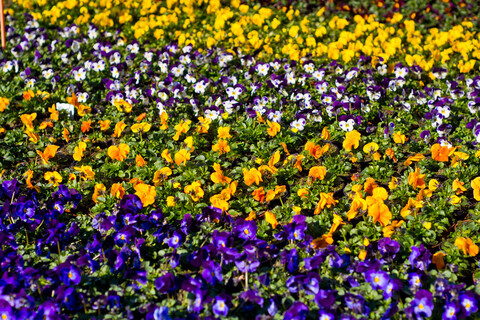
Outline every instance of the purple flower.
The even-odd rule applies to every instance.
[[[309,310],[307,306],[301,302],[297,301],[295,301],[289,309],[285,312],[284,316],[284,320],[302,320],[306,319]]]
[[[162,306],[156,308],[153,314],[153,319],[156,320],[171,320],[171,319],[168,314],[169,312],[169,308],[164,306]]]
[[[204,269],[202,273],[202,277],[205,281],[213,286],[217,281],[221,281],[223,280],[222,269],[220,265],[215,262],[211,260],[203,263],[203,267]]]
[[[421,289],[416,292],[414,299],[412,301],[410,306],[413,308],[413,312],[418,318],[429,317],[432,315],[433,307],[434,309],[433,302],[433,298],[432,293],[426,290]]]
[[[217,315],[217,316],[221,316],[226,317],[229,311],[229,307],[228,307],[226,298],[221,296],[217,296],[215,299],[215,303],[213,306],[213,313]]]
[[[324,310],[319,310],[319,320],[334,320],[335,318],[333,314],[328,312]]]
[[[459,299],[462,309],[467,317],[473,313],[477,312],[478,310],[477,300],[472,292],[465,292],[460,295]]]
[[[414,290],[422,287],[421,276],[421,274],[414,272],[413,273],[409,273],[408,278],[410,288]]]
[[[454,320],[458,319],[457,318],[458,309],[456,305],[457,304],[451,303],[446,304],[445,307],[442,317],[444,318],[442,319]]]
[[[60,278],[63,283],[68,286],[73,285],[77,285],[80,283],[81,279],[81,275],[79,269],[74,266],[70,266],[69,268],[65,268],[61,269],[60,274]]]
[[[182,235],[176,231],[175,230],[171,238],[167,238],[165,241],[168,245],[168,246],[172,248],[177,249],[178,247],[181,243],[183,239],[182,240]]]
[[[255,222],[253,221],[246,221],[242,219],[237,219],[236,224],[235,231],[239,238],[246,240],[252,240],[256,238],[257,226]]]
[[[368,270],[365,275],[365,277],[366,281],[370,283],[373,289],[377,290],[379,289],[384,290],[387,286],[390,280],[388,274],[384,271],[380,270],[378,271],[372,270]]]
[[[172,291],[176,288],[174,288],[175,282],[175,278],[173,274],[172,273],[168,273],[163,276],[160,277],[155,280],[155,286],[159,293],[167,293]]]
[[[392,279],[387,285],[383,293],[384,299],[386,300],[390,299],[393,295],[394,292],[397,291],[402,288],[402,283],[400,280],[396,279]]]
[[[409,261],[413,269],[414,268],[418,268],[419,270],[426,271],[426,270],[430,263],[432,254],[425,248],[423,244],[419,244],[421,245],[418,247],[414,246],[412,247],[412,251],[409,257]]]
[[[379,251],[385,259],[394,259],[400,248],[400,246],[398,242],[389,238],[383,238],[378,241],[378,249]]]

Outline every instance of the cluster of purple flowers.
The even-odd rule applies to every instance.
[[[1,216],[0,233],[1,249],[0,314],[4,319],[69,319],[81,313],[116,314],[129,318],[163,319],[184,318],[193,319],[235,316],[262,319],[279,313],[286,319],[306,319],[312,317],[323,319],[369,319],[371,311],[382,310],[384,319],[400,314],[412,319],[442,316],[447,319],[463,319],[478,311],[479,296],[463,287],[430,275],[432,254],[423,245],[403,249],[396,240],[385,238],[369,243],[365,260],[337,252],[338,247],[331,245],[323,249],[313,249],[304,215],[298,215],[278,230],[273,241],[259,239],[256,222],[227,216],[214,207],[205,207],[195,218],[189,214],[178,220],[165,217],[160,209],[146,213],[137,195],[125,195],[114,211],[98,214],[93,218],[81,214],[81,194],[62,185],[46,200],[13,180],[3,182],[0,191]]]

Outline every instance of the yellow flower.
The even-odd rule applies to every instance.
[[[376,142],[372,142],[367,144],[366,144],[363,149],[364,153],[369,154],[371,155],[375,153],[379,148],[378,144],[374,143]]]
[[[100,120],[99,122],[100,126],[100,130],[102,131],[106,131],[110,127],[111,121],[107,119],[108,120]]]
[[[278,224],[278,222],[276,218],[275,214],[269,211],[266,211],[265,214],[265,220],[271,225],[274,230]]]
[[[355,149],[359,146],[360,138],[361,140],[361,135],[358,131],[354,130],[346,133],[346,137],[343,143],[343,148],[347,151],[351,151],[353,147]]]
[[[74,169],[82,173],[81,178],[86,181],[87,180],[93,180],[95,176],[95,174],[90,166],[86,166],[82,165],[81,167],[74,167]]]
[[[403,144],[409,139],[404,135],[399,132],[394,132],[392,136],[395,143],[399,144]]]
[[[136,133],[141,132],[139,133],[147,132],[151,129],[151,125],[147,123],[143,122],[144,123],[138,123],[131,126],[131,128],[132,132]]]
[[[474,190],[474,196],[475,200],[480,201],[480,177],[477,177],[471,181],[471,186]]]
[[[217,137],[220,139],[227,139],[233,137],[230,134],[230,127],[219,127],[218,129],[218,133]]]
[[[329,208],[333,205],[334,205],[339,202],[333,198],[333,192],[331,193],[321,193],[320,195],[320,199],[314,212],[315,215],[319,214],[321,210],[322,210],[326,207]]]
[[[62,181],[63,180],[61,175],[56,171],[52,172],[51,171],[47,171],[44,175],[44,179],[55,186],[58,186]]]
[[[189,185],[188,185],[184,188],[184,192],[187,194],[189,194],[195,202],[197,201],[204,196],[204,192],[201,188],[201,183],[200,181],[196,181]]]
[[[275,122],[270,122],[272,121],[267,120],[267,125],[268,123],[269,127],[267,130],[268,135],[272,136],[272,137],[276,135],[280,130],[281,127],[279,123]]]
[[[105,185],[102,183],[98,184],[96,184],[94,188],[94,193],[92,196],[92,200],[96,203],[98,203],[98,197],[103,196],[104,192],[105,194],[106,189]]]
[[[228,141],[223,139],[219,139],[217,143],[217,144],[212,145],[212,151],[217,152],[220,154],[228,153],[230,150],[230,146],[228,145]]]
[[[215,172],[211,174],[210,179],[211,177],[212,182],[217,183],[225,184],[229,184],[231,181],[231,179],[225,176],[224,175],[219,164],[217,163],[215,163],[213,167],[215,171]]]
[[[177,165],[178,167],[182,162],[185,166],[187,160],[190,160],[190,154],[186,149],[182,149],[176,153],[174,157],[175,158],[175,162]]]
[[[119,121],[115,126],[113,137],[119,138],[121,135],[123,131],[127,126],[123,121]]]
[[[415,170],[415,171],[409,173],[408,182],[415,190],[418,187],[422,189],[426,187],[424,179],[425,178],[425,174],[420,174],[420,170],[417,166]]]
[[[0,98],[0,112],[3,112],[6,108],[6,106],[8,106],[10,102],[9,99],[1,97]]]
[[[166,178],[172,174],[172,170],[168,167],[164,167],[159,170],[156,171],[154,175],[153,181],[155,185],[156,186],[160,185]]]
[[[82,141],[81,140],[76,148],[75,146],[74,153],[73,157],[75,161],[81,161],[82,157],[83,157],[83,153],[86,149],[86,143]]]
[[[168,196],[166,202],[167,202],[167,206],[170,207],[174,207],[176,204],[175,197],[173,196]]]

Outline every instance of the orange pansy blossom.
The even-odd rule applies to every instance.
[[[384,204],[384,200],[388,199],[388,195],[387,190],[381,187],[378,187],[373,190],[372,196],[368,196],[366,199],[368,206],[368,215],[372,217],[374,223],[379,222],[383,226],[389,225],[392,215],[387,205]]]
[[[243,168],[244,179],[245,183],[249,186],[254,183],[257,183],[255,184],[259,185],[259,183],[263,181],[262,178],[262,174],[257,169],[253,168],[252,168],[248,170],[245,168]]]
[[[118,147],[113,145],[109,147],[107,152],[109,157],[113,160],[117,160],[122,162],[122,161],[126,159],[127,156],[130,151],[130,147],[126,144],[122,143]]]
[[[154,181],[155,186],[162,184],[165,179],[172,174],[172,170],[168,167],[164,167],[159,170],[157,170],[154,174],[153,183]]]
[[[228,184],[231,182],[231,179],[225,176],[224,175],[222,170],[220,166],[220,164],[216,163],[213,166],[215,172],[210,175],[210,179],[215,183]]]
[[[346,136],[343,142],[343,148],[347,151],[351,151],[353,147],[354,149],[358,148],[361,137],[361,135],[357,130],[353,130],[353,131],[348,132],[347,131]]]
[[[310,176],[313,180],[314,182],[317,178],[319,180],[323,180],[325,177],[327,171],[325,166],[313,166],[309,171],[309,178]]]
[[[455,244],[460,250],[462,250],[465,255],[468,253],[471,256],[476,256],[479,252],[479,247],[473,243],[473,241],[469,238],[464,238],[460,237],[456,239]]]
[[[449,159],[450,151],[455,148],[449,148],[446,146],[441,146],[439,143],[435,144],[431,147],[432,159],[438,161],[445,162],[449,161]]]
[[[74,148],[74,152],[73,157],[75,161],[81,161],[81,160],[83,156],[84,151],[85,151],[87,146],[85,142],[81,141],[80,141],[76,147]]]
[[[197,201],[204,196],[204,192],[201,187],[201,182],[199,181],[194,181],[196,182],[192,182],[192,184],[188,185],[184,188],[184,192],[189,195],[191,196],[192,200],[196,202]]]
[[[134,185],[135,193],[140,199],[144,207],[148,206],[154,203],[155,202],[156,192],[155,187],[144,183],[139,183]]]
[[[36,150],[36,152],[41,158],[44,164],[48,165],[49,164],[48,160],[54,157],[56,153],[56,152],[59,148],[59,146],[53,145],[48,145],[43,152]]]
[[[471,187],[472,187],[474,192],[474,196],[475,200],[480,201],[480,177],[477,177],[471,181]]]
[[[176,153],[175,154],[174,158],[177,165],[178,166],[183,163],[185,165],[187,160],[190,160],[190,151],[189,153],[186,149],[182,149]]]

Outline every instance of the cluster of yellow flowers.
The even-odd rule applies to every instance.
[[[315,57],[326,57],[330,60],[340,60],[347,63],[363,55],[372,57],[375,65],[380,57],[386,62],[404,62],[410,66],[416,64],[428,71],[437,63],[443,64],[452,62],[462,73],[471,72],[480,56],[480,34],[469,31],[473,25],[473,21],[465,21],[448,29],[440,30],[436,28],[419,30],[414,21],[406,19],[398,12],[386,23],[381,23],[375,15],[364,17],[358,15],[349,20],[330,14],[326,17],[324,8],[306,15],[300,15],[299,10],[275,9],[241,4],[240,0],[231,0],[230,5],[224,5],[218,0],[169,0],[160,2],[149,0],[103,0],[99,1],[77,0],[56,1],[40,0],[15,0],[16,3],[29,10],[36,19],[62,26],[68,23],[84,24],[93,23],[102,29],[120,25],[127,25],[132,28],[124,28],[125,35],[132,35],[138,39],[154,36],[159,41],[178,41],[179,45],[192,45],[199,48],[210,48],[215,45],[227,47],[238,47],[245,53],[257,52],[260,59],[287,57],[296,61],[308,55]]]

